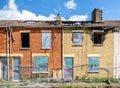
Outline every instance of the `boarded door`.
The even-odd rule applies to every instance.
[[[65,57],[64,60],[64,80],[67,81],[72,81],[73,77],[73,58],[71,57]]]
[[[18,57],[14,57],[14,63],[13,74],[14,72],[13,80],[20,80],[20,58]]]
[[[9,79],[8,78],[8,72],[7,59],[5,58],[0,58],[0,79],[5,80]]]
[[[3,75],[2,67],[2,63],[0,58],[0,79],[2,79],[2,73]]]

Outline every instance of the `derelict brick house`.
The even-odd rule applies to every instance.
[[[119,61],[120,63],[120,31],[119,33],[120,27],[120,21],[106,21],[102,19],[102,11],[98,9],[95,9],[92,14],[92,21],[61,21],[59,14],[58,13],[56,21],[33,21],[26,20],[28,21],[14,20],[0,20],[0,79],[6,80],[9,79],[16,80],[14,81],[19,80],[25,77],[29,78],[39,73],[40,73],[40,77],[47,77],[47,76],[55,78],[63,78],[63,79],[71,81],[72,79],[86,77],[97,77],[104,78],[108,77],[108,71],[109,73],[109,77],[119,78],[120,76]]]
[[[21,78],[30,77],[35,74],[37,73],[41,73],[41,77],[53,76],[53,72],[57,69],[61,69],[62,60],[61,45],[62,44],[61,41],[61,23],[58,21],[29,21],[11,20],[0,20],[0,67],[1,65],[0,74],[0,79],[5,79],[3,80],[9,79],[16,80],[20,80]]]

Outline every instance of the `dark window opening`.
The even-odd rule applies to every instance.
[[[96,44],[102,44],[103,43],[103,39],[101,38],[103,38],[103,34],[101,33],[95,33],[92,35],[93,43]]]
[[[94,34],[94,44],[102,44],[102,38],[100,37],[102,37],[101,33],[97,34]]]
[[[22,41],[21,45],[22,43],[22,48],[29,48],[30,47],[29,38],[29,33],[21,33],[21,43]]]

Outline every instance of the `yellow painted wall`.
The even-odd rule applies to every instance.
[[[91,38],[91,34],[92,28],[77,28],[79,30],[83,30],[83,44],[78,46],[76,46],[72,45],[72,29],[76,30],[75,29],[75,28],[64,28],[63,40],[64,48],[63,46],[64,51],[63,54],[64,52],[64,57],[69,56],[73,56],[74,60],[73,58],[74,64],[74,71],[73,75],[75,79],[77,75],[79,78],[84,77],[102,77],[106,78],[107,76],[107,72],[104,70],[100,70],[99,73],[88,73],[87,65],[85,64],[88,64],[88,56],[91,55],[99,55],[100,57],[100,68],[104,68],[110,71],[110,77],[114,76],[113,75],[113,50],[114,52],[113,43],[114,43],[113,40],[113,33],[109,31],[109,32],[110,33],[106,34],[106,38],[102,46],[95,46],[92,41]],[[81,66],[82,65],[84,66]]]

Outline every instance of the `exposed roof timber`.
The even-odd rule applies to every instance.
[[[5,26],[10,27],[15,27],[30,28],[35,28],[46,27],[44,28],[51,27],[120,27],[120,20],[115,20],[117,21],[112,20],[114,21],[109,21],[97,22],[93,23],[92,21],[60,21],[62,22],[54,21],[40,21],[34,20],[36,21],[32,20],[24,20],[26,21],[18,20],[0,20],[0,28],[7,27]]]

